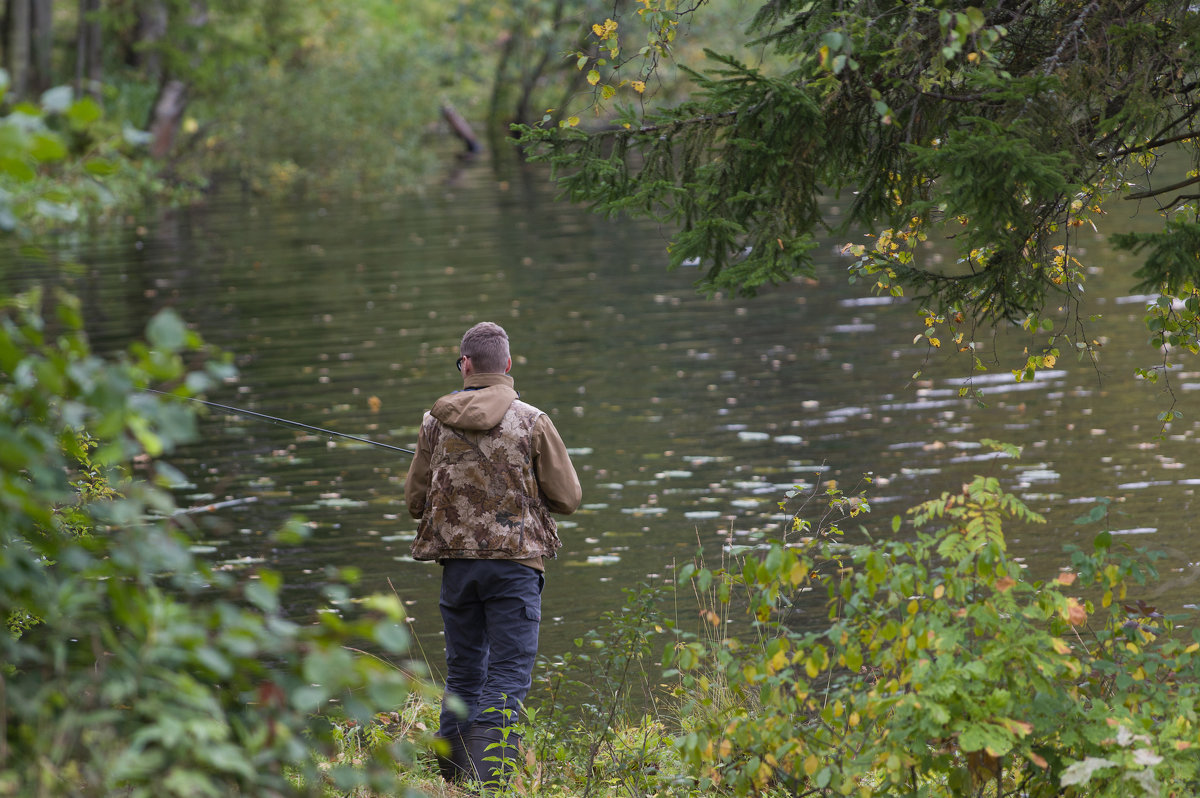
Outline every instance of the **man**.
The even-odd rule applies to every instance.
[[[578,477],[556,428],[546,414],[519,399],[508,373],[512,365],[507,334],[499,325],[485,321],[470,328],[462,337],[458,367],[463,377],[463,389],[439,398],[423,419],[414,456],[404,488],[410,515],[421,520],[411,552],[416,560],[437,560],[443,567],[440,605],[445,631],[447,677],[438,735],[449,749],[438,756],[441,773],[449,782],[473,776],[483,783],[500,781],[510,768],[518,740],[512,729],[531,684],[536,655],[545,557],[553,558],[561,545],[551,513],[570,514],[578,508],[582,496]]]

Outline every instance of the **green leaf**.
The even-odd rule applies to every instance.
[[[97,157],[93,157],[85,161],[83,165],[86,172],[93,175],[100,176],[108,176],[117,173],[120,169],[119,165],[113,160]]]
[[[0,155],[0,173],[4,173],[17,180],[23,182],[27,182],[33,180],[36,176],[35,170],[26,159],[14,156],[6,155]],[[3,146],[5,142],[0,137],[0,146]]]
[[[66,156],[68,151],[61,138],[51,132],[38,132],[32,137],[29,149],[31,155],[40,162],[46,162],[60,160]]]
[[[181,318],[173,309],[168,308],[161,311],[153,317],[147,326],[147,339],[154,348],[170,352],[179,352],[184,346],[188,337],[187,329]]]
[[[75,130],[82,130],[101,118],[103,114],[102,109],[91,97],[85,96],[71,104],[66,110],[65,115]]]
[[[381,622],[374,627],[374,640],[391,653],[402,653],[407,650],[410,642],[409,634],[403,625],[393,622]]]
[[[969,726],[959,734],[958,739],[959,747],[966,752],[985,750],[995,756],[1004,755],[1012,746],[1011,736],[997,726],[989,723],[976,723]]]
[[[274,612],[278,610],[279,606],[277,593],[269,586],[260,581],[252,581],[245,587],[245,596],[253,605],[266,612]]]

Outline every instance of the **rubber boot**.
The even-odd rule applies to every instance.
[[[474,774],[468,753],[465,737],[458,732],[444,737],[439,731],[434,737],[435,741],[434,750],[439,772],[443,779],[450,784],[471,779]]]
[[[473,726],[466,739],[468,755],[475,777],[485,793],[504,788],[515,769],[518,761],[519,735],[512,731],[500,727],[488,726]]]

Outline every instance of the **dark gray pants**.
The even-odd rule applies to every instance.
[[[454,711],[447,700],[442,703],[440,735],[447,736],[465,733],[471,725],[501,727],[515,724],[519,719],[517,713],[530,688],[537,650],[543,574],[532,568],[509,560],[474,560],[456,559],[444,561],[440,605],[444,625],[447,669],[446,693],[457,697],[467,709],[465,717]]]

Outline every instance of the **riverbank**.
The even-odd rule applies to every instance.
[[[1153,554],[1123,551],[1103,528],[1087,550],[1068,549],[1056,579],[1029,581],[1023,565],[1009,557],[1002,527],[1044,522],[991,478],[979,477],[960,491],[922,503],[905,514],[921,532],[914,539],[847,545],[836,518],[870,511],[863,497],[830,492],[822,499],[797,502],[795,535],[760,550],[729,551],[713,564],[699,559],[680,570],[679,587],[699,599],[698,621],[681,624],[664,613],[672,598],[666,589],[631,593],[623,609],[609,613],[576,652],[543,664],[537,680],[544,685],[519,731],[527,746],[511,788],[518,795],[675,796],[924,795],[932,798],[1067,795],[1122,797],[1193,794],[1200,781],[1194,750],[1200,746],[1200,634],[1136,598],[1154,581]],[[828,598],[827,623],[814,631],[800,631],[796,600],[809,591]],[[413,787],[433,795],[460,794],[438,782],[428,755],[417,755],[406,772]],[[405,742],[420,752],[435,713],[416,704]],[[832,512],[810,529],[804,519],[827,501]],[[1105,504],[1079,521],[1103,526]],[[367,755],[358,747],[340,755],[339,762]],[[584,700],[568,708],[568,693]]]

